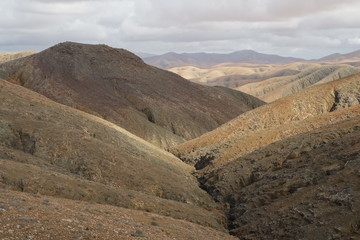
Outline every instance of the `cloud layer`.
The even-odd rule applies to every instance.
[[[360,48],[360,16],[357,11],[360,7],[360,1],[355,0],[197,0],[170,1],[166,0],[13,0],[0,2],[0,51],[35,50],[41,50],[62,41],[73,41],[89,43],[102,43],[139,52],[162,53],[170,51],[185,52],[228,52],[244,49],[252,49],[266,53],[273,53],[288,56],[311,58],[319,57],[335,52],[349,52]]]

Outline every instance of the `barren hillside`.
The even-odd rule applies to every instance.
[[[360,187],[360,106],[358,105],[338,111],[337,116],[330,113],[334,118],[345,115],[344,120],[298,135],[287,138],[259,149],[247,155],[240,157],[202,179],[204,188],[219,202],[221,202],[228,207],[229,227],[232,233],[241,239],[354,239],[358,239],[360,235]]]
[[[360,68],[356,67],[353,67],[349,65],[338,64],[336,65],[321,65],[308,68],[302,71],[297,74],[289,76],[273,77],[266,79],[266,80],[254,83],[250,83],[240,87],[236,88],[236,89],[247,93],[257,97],[267,102],[271,102],[278,99],[303,90],[313,85],[329,82],[335,80],[349,76],[356,73],[360,72]]]
[[[220,65],[215,72],[193,67],[177,69],[206,82],[208,76],[216,76],[219,82],[231,84],[254,80],[261,96],[272,103],[266,104],[257,98],[223,86],[204,86],[190,82],[172,73],[147,65],[139,58],[126,50],[116,49],[103,45],[90,45],[66,42],[30,56],[0,64],[0,87],[0,239],[194,239],[242,239],[246,240],[269,239],[358,239],[360,235],[360,76],[357,69],[348,65],[325,65],[314,63],[293,63],[285,65],[262,64]],[[241,52],[255,61],[271,58],[251,52]]]
[[[22,52],[0,52],[0,63],[6,62],[20,58],[21,58],[35,54],[37,52],[31,51],[24,51]]]
[[[190,66],[172,68],[168,70],[173,72],[189,80],[197,83],[201,83],[205,85],[217,85],[232,88],[236,86],[236,84],[229,80],[229,81],[224,80],[223,84],[218,80],[228,77],[234,76],[238,76],[239,80],[237,83],[240,87],[242,79],[246,82],[244,83],[255,81],[256,77],[260,79],[260,75],[268,72],[275,68],[273,65],[256,65],[248,66],[250,65],[242,66],[233,66],[222,65],[209,68],[198,68]]]
[[[237,239],[236,238],[222,232],[185,221],[141,211],[126,209],[103,204],[89,203],[84,202],[44,196],[37,194],[30,194],[6,190],[0,190],[0,209],[1,213],[0,224],[0,234],[3,239],[29,239],[29,237],[35,239],[80,239],[145,239],[156,240],[161,239],[166,240],[181,239],[186,240],[190,239],[231,240]]]
[[[314,85],[328,82],[355,74],[360,72],[360,68],[345,64],[340,63],[336,64],[302,63],[292,63],[283,65],[263,65],[249,64],[231,65],[223,64],[215,66],[211,68],[198,68],[190,66],[173,68],[169,70],[193,82],[209,86],[223,86],[236,89],[261,99],[266,102],[271,102],[275,100],[295,93]]]
[[[165,148],[193,138],[213,129],[246,111],[250,110],[263,104],[263,102],[251,96],[235,91],[229,91],[225,89],[202,86],[192,83],[174,74],[147,65],[139,58],[126,50],[116,49],[103,45],[90,45],[67,42],[57,45],[37,54],[0,65],[0,76],[13,83],[19,84],[46,96],[58,102],[101,117],[114,123],[158,146]]]
[[[343,108],[359,104],[360,98],[360,75],[358,74],[347,78],[320,85],[315,86],[303,91],[278,100],[241,115],[233,120],[212,131],[197,138],[180,145],[172,149],[173,153],[185,161],[190,163],[205,172],[214,170],[243,155],[251,152],[261,147],[291,136],[314,129],[332,122],[339,121],[347,117],[346,115],[340,114],[335,117],[331,117],[331,115],[321,115]],[[315,121],[311,118],[319,118]]]
[[[191,81],[210,86],[224,86],[230,88],[235,88],[250,83],[262,81],[273,78],[291,76],[297,75],[301,72],[311,68],[320,67],[320,64],[310,63],[294,63],[281,65],[269,64],[250,64],[244,63],[242,64],[221,64],[208,68],[199,68],[191,66],[178,67],[169,69],[171,71]]]
[[[183,160],[197,169],[195,173],[202,186],[218,203],[223,204],[227,214],[231,233],[242,239],[356,239],[360,234],[360,219],[358,213],[360,209],[360,177],[360,73],[352,76],[325,84],[312,87],[296,94],[281,99],[241,115],[228,123],[200,137],[173,148],[172,152]]]
[[[92,203],[99,203],[140,210],[185,220],[222,230],[226,224],[226,220],[223,215],[205,192],[199,188],[196,179],[190,174],[193,169],[169,153],[160,149],[113,124],[95,116],[56,103],[40,95],[22,87],[0,79],[0,187],[9,190],[64,198]]]

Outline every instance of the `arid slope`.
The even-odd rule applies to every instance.
[[[6,62],[20,58],[21,58],[32,55],[36,53],[35,51],[24,51],[22,52],[0,52],[0,63]]]
[[[360,72],[360,68],[346,64],[338,63],[325,64],[316,63],[298,62],[299,63],[283,64],[285,65],[265,64],[260,65],[254,64],[222,64],[208,68],[199,68],[191,66],[178,67],[169,69],[171,71],[193,82],[209,86],[222,86],[239,90],[261,99],[266,102],[271,102],[275,100],[303,90],[313,85],[325,83],[352,75]]]
[[[97,117],[54,102],[32,91],[0,79],[0,187],[5,189],[84,201],[92,203],[100,203],[146,211],[181,219],[223,230],[226,223],[223,215],[216,210],[216,206],[205,192],[199,188],[198,183],[191,173],[193,169],[169,153],[162,150],[109,122]]]
[[[342,120],[348,116],[341,115],[334,117],[327,115],[321,115],[343,108],[359,104],[360,98],[360,73],[347,78],[342,79],[325,84],[315,86],[303,91],[278,100],[241,115],[237,118],[206,134],[200,137],[175,147],[171,151],[186,162],[190,163],[203,172],[207,172],[216,169],[241,156],[251,152],[261,147],[291,136],[317,128],[330,123]],[[319,117],[315,122],[311,119],[316,117]]]
[[[252,83],[247,84],[236,89],[247,93],[257,97],[267,102],[271,102],[280,98],[293,94],[309,87],[313,85],[320,84],[328,82],[349,76],[360,72],[360,68],[349,66],[351,65],[338,64],[336,65],[320,65],[308,68],[302,71],[297,74],[288,76],[274,77],[269,78],[263,81]]]
[[[173,148],[172,151],[184,161],[198,168],[195,173],[203,188],[219,203],[226,209],[231,233],[240,238],[252,240],[261,239],[357,239],[360,235],[360,187],[360,73],[349,77],[309,88],[303,91],[281,99],[241,115],[223,126],[200,137]]]
[[[186,240],[193,239],[226,240],[234,240],[236,238],[222,232],[217,231],[213,229],[188,222],[141,211],[132,210],[101,204],[90,204],[84,202],[44,196],[37,194],[30,194],[6,190],[1,189],[0,192],[0,235],[2,239],[35,239],[39,240],[58,239],[96,239],[107,240],[120,239],[124,240],[133,239],[167,240],[180,239]]]
[[[202,86],[192,83],[174,74],[145,64],[140,58],[125,50],[112,48],[104,45],[90,45],[66,42],[54,46],[40,53],[24,58],[6,63],[0,65],[0,76],[9,81],[23,86],[39,93],[55,101],[101,117],[158,146],[165,148],[189,140],[213,129],[246,111],[250,110],[263,104],[263,102],[249,95],[225,89]]]
[[[250,82],[259,81],[263,80],[265,75],[269,74],[271,75],[273,71],[276,71],[277,65],[271,65],[242,64],[234,65],[222,64],[209,68],[199,68],[191,66],[177,67],[169,69],[169,71],[173,72],[193,82],[198,83],[205,85],[212,86],[222,86],[232,88],[238,87],[245,84]]]
[[[323,115],[331,115],[335,123],[307,132],[287,138],[254,151],[235,160],[221,168],[202,178],[203,187],[213,196],[215,200],[222,203],[228,207],[229,227],[232,233],[241,239],[359,239],[360,233],[360,105],[358,105]],[[342,120],[338,120],[338,116],[345,116]]]

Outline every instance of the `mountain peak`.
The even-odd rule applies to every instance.
[[[172,73],[149,66],[143,62],[140,58],[126,50],[114,48],[104,45],[95,45],[66,42],[56,45],[33,56],[29,59],[22,59],[0,65],[0,75],[6,79],[31,89],[49,98],[58,102],[104,118],[122,127],[154,144],[165,148],[193,138],[213,129],[240,114],[264,103],[253,97],[234,90],[227,90],[202,86],[190,82]]]
[[[68,42],[63,42],[55,45],[43,51],[44,55],[65,55],[79,58],[84,57],[91,57],[92,60],[97,59],[105,62],[117,60],[127,64],[131,63],[136,64],[144,64],[141,58],[127,50],[119,48],[115,48],[108,46],[104,44],[89,44],[79,43],[67,41]]]

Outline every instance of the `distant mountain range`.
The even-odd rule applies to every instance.
[[[196,53],[185,53],[181,54],[173,53],[168,53],[163,55],[144,58],[144,61],[151,65],[166,69],[179,75],[193,82],[211,86],[222,86],[236,89],[254,96],[266,102],[271,102],[277,99],[302,90],[315,84],[319,84],[331,81],[352,75],[360,72],[360,50],[344,54],[335,53],[319,59],[308,60],[297,58],[279,56],[259,53],[251,50],[244,50],[226,54]]]
[[[302,58],[287,57],[271,54],[265,54],[250,50],[242,50],[226,54],[210,53],[180,53],[171,52],[161,55],[152,55],[142,53],[140,55],[146,63],[164,69],[168,69],[176,67],[191,66],[202,68],[209,68],[221,64],[240,64],[244,63],[251,64],[287,64],[297,62],[345,62],[355,66],[359,66],[360,58],[360,50],[345,54],[336,53],[319,59],[310,60],[300,59]]]
[[[155,66],[165,69],[176,67],[184,66],[209,67],[224,63],[232,63],[267,64],[284,64],[302,61],[306,61],[304,59],[289,57],[284,57],[276,55],[259,53],[255,51],[251,50],[242,50],[227,54],[207,53],[182,53],[180,54],[172,52],[161,55],[149,57],[145,57],[144,61],[149,64]]]
[[[319,59],[316,61],[325,62],[344,62],[348,63],[355,62],[359,62],[360,60],[360,50],[359,50],[345,54],[341,54],[337,53],[329,55],[325,57]]]
[[[217,53],[179,53],[171,52],[159,55],[142,52],[136,52],[135,54],[144,60],[145,63],[164,69],[169,69],[177,67],[191,66],[201,68],[211,68],[218,65],[227,65],[250,64],[287,64],[297,62],[305,62],[326,63],[331,62],[344,63],[355,66],[360,66],[360,50],[344,54],[336,53],[317,59],[307,60],[300,58],[279,56],[281,55],[259,53],[252,50],[242,50],[223,54]],[[0,63],[17,59],[37,53],[33,51],[22,51],[24,52],[0,53]]]
[[[343,62],[347,61],[356,62],[356,57],[339,62],[301,62],[286,64],[221,64],[213,67],[213,73],[201,73],[204,69],[191,68],[202,74],[200,78],[207,82],[206,76],[224,75],[216,81],[235,86],[245,81],[259,81],[252,94],[268,99],[272,95],[271,103],[266,104],[254,96],[224,87],[203,86],[184,79],[173,73],[146,64],[131,52],[107,46],[64,42],[36,54],[0,63],[0,239],[27,239],[30,235],[37,239],[204,239],[208,240],[265,239],[358,239],[360,232],[360,70]],[[248,59],[257,59],[249,51]]]

